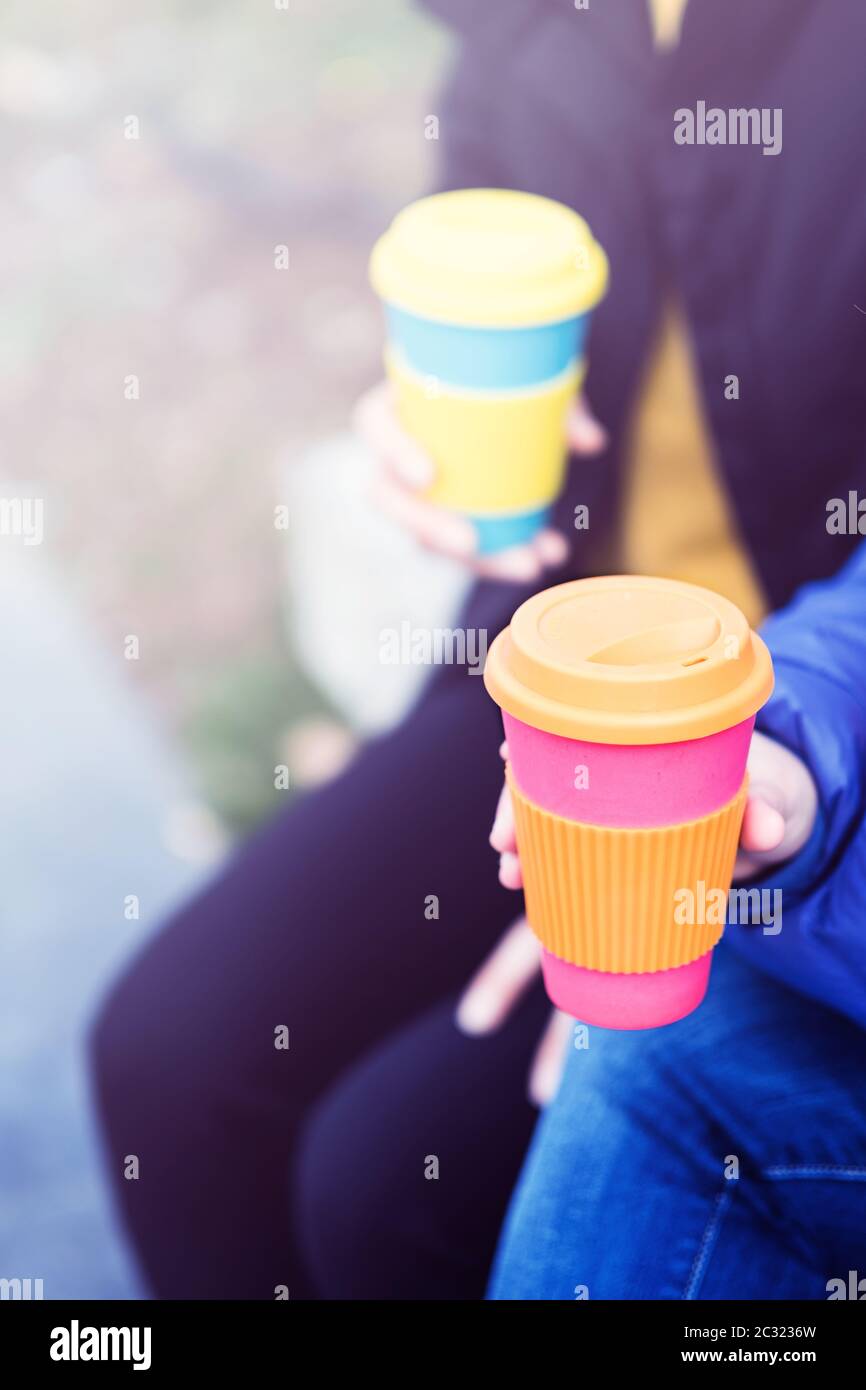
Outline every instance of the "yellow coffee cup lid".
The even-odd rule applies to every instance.
[[[373,249],[369,270],[373,287],[383,300],[416,315],[455,324],[484,327],[520,327],[550,323],[573,317],[594,307],[605,293],[608,276],[607,258],[580,215],[554,200],[522,192],[500,189],[470,189],[444,193],[421,199],[401,211]]]
[[[574,581],[537,593],[518,608],[510,624],[491,644],[483,676],[490,695],[505,711],[539,730],[586,741],[632,745],[685,741],[718,732],[753,716],[773,692],[773,674],[770,653],[737,607],[721,595],[685,582],[636,576],[613,576]]]

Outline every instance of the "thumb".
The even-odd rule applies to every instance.
[[[760,733],[755,733],[749,758],[750,788],[741,832],[740,849],[735,867],[735,878],[748,878],[795,855],[807,841],[815,823],[818,805],[817,788],[805,763],[789,749]]]
[[[495,1031],[505,1020],[540,972],[540,952],[538,943],[525,918],[519,918],[504,935],[473,978],[458,1004],[456,1022],[460,1031],[470,1035],[481,1035]]]
[[[561,1011],[554,1009],[534,1056],[529,1079],[529,1099],[540,1108],[545,1107],[556,1095],[565,1065],[568,1042],[576,1021]]]
[[[749,797],[744,814],[741,835],[741,845],[744,850],[755,852],[768,852],[776,849],[782,845],[786,832],[786,823],[784,815],[764,797],[759,794]]]

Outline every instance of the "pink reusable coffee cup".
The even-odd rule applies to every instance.
[[[585,1023],[637,1030],[674,1022],[698,1007],[706,992],[714,946],[724,928],[722,923],[681,921],[683,889],[701,904],[702,887],[728,892],[745,801],[746,764],[755,715],[772,689],[772,668],[766,648],[734,605],[710,591],[672,581],[627,576],[571,582],[528,599],[490,649],[485,677],[488,689],[501,708],[509,752],[508,770],[530,923],[541,941],[546,990],[554,1004]]]

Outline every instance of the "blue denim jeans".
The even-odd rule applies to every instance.
[[[572,1046],[560,1092],[539,1123],[502,1233],[488,1296],[502,1300],[641,1299],[826,1299],[828,1280],[866,1277],[866,1034],[847,1020],[771,981],[723,946],[717,949],[708,997],[698,1012],[673,1026],[650,1032],[620,1033],[590,1028],[587,1047]]]

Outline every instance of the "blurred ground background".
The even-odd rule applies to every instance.
[[[382,325],[365,277],[368,248],[395,211],[429,183],[434,148],[424,138],[424,119],[447,50],[444,36],[400,0],[290,0],[287,12],[270,0],[80,0],[70,4],[8,0],[0,12],[0,140],[5,164],[0,230],[0,496],[44,499],[44,543],[28,548],[17,536],[0,536],[0,756],[0,1279],[43,1279],[45,1298],[126,1298],[145,1291],[110,1206],[89,1090],[85,1035],[109,981],[228,847],[290,793],[274,791],[274,764],[288,762],[295,786],[332,772],[349,745],[332,679],[333,710],[302,674],[286,631],[287,573],[308,573],[351,538],[356,504],[352,470],[331,488],[331,462],[348,454],[327,441],[344,427],[351,402],[379,373]],[[363,603],[376,578],[374,519],[366,520],[367,555],[332,577],[339,608],[346,587]],[[274,530],[274,508],[319,459],[321,476],[285,532]],[[378,578],[403,603],[413,590],[409,569],[382,553]],[[296,605],[348,663],[356,657],[315,614],[308,585]],[[275,246],[288,246],[290,269],[275,269]],[[123,658],[129,634],[141,644],[137,661]],[[360,656],[375,665],[375,641],[365,636]],[[129,376],[139,380],[140,399],[124,398]]]
[[[0,243],[4,307],[0,358],[0,407],[4,420],[2,481],[46,499],[45,550],[119,662],[127,633],[140,637],[140,659],[121,663],[189,757],[205,799],[232,829],[248,829],[273,803],[273,765],[322,704],[291,659],[282,628],[283,549],[292,539],[273,527],[273,507],[282,501],[280,474],[310,443],[342,426],[354,397],[378,373],[381,322],[364,274],[369,245],[396,209],[430,182],[434,147],[424,137],[424,118],[447,54],[446,35],[403,0],[289,0],[286,12],[268,0],[150,0],[146,7],[109,0],[78,0],[71,6],[15,0],[3,6],[0,87],[5,173]],[[134,374],[140,381],[140,400],[124,399],[124,381]],[[274,269],[276,245],[289,248],[289,271]],[[139,120],[139,139],[126,139],[130,116]]]

